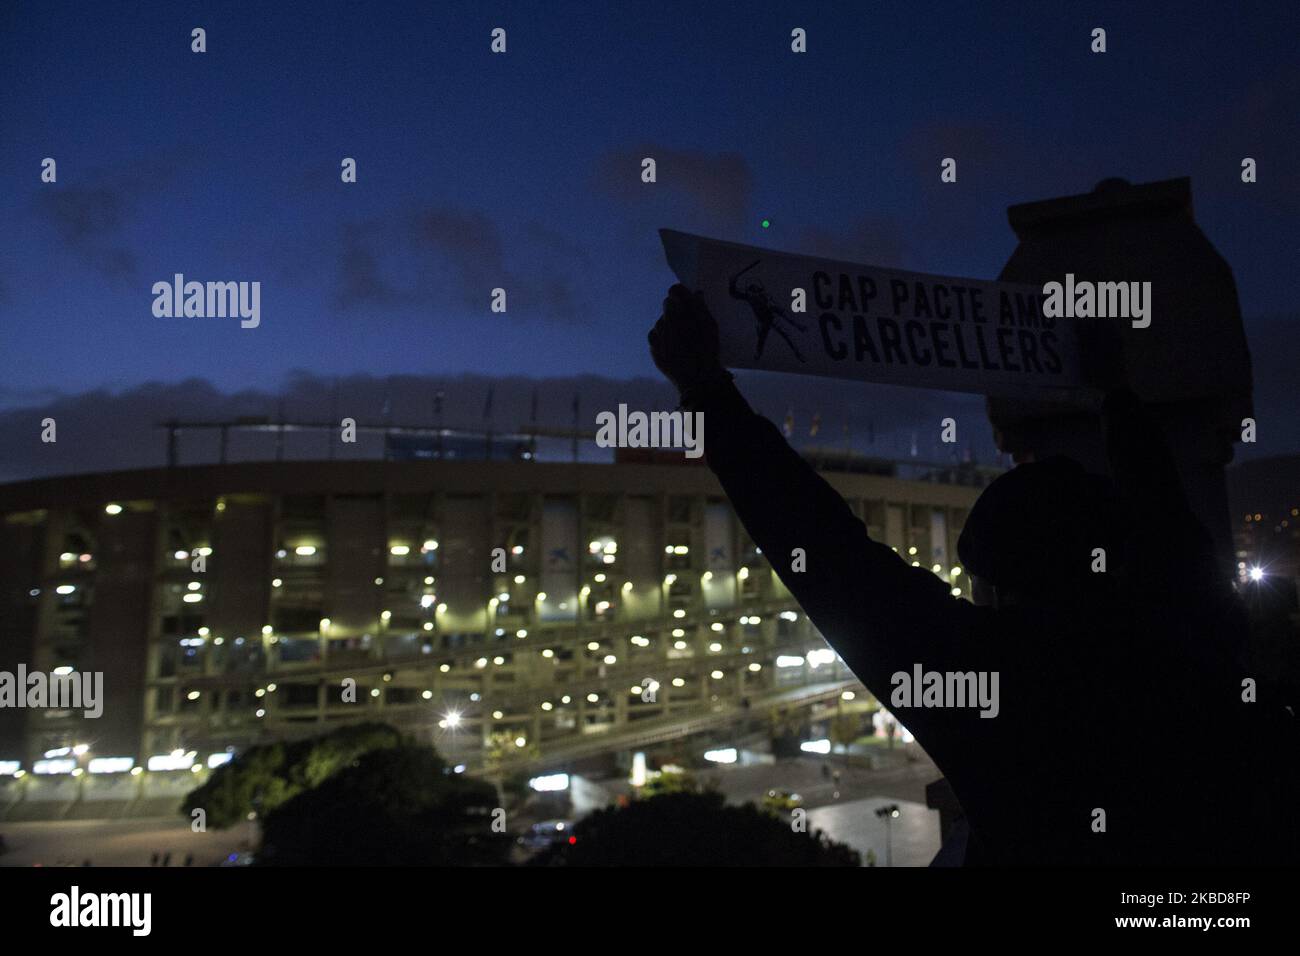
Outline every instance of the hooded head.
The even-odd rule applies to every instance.
[[[997,603],[1039,603],[1101,589],[1107,582],[1107,575],[1092,571],[1097,547],[1105,549],[1107,564],[1118,561],[1126,524],[1123,509],[1109,479],[1087,473],[1080,464],[1070,459],[1058,456],[1017,466],[991,483],[975,503],[958,541],[958,553],[962,564],[973,578],[977,604],[993,589]]]

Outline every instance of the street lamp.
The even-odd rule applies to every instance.
[[[887,838],[886,849],[886,867],[892,866],[892,819],[899,817],[900,810],[897,804],[891,804],[877,809],[875,813],[878,818],[883,818],[885,822]]]

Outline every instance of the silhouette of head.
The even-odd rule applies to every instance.
[[[1108,576],[1093,572],[1094,548],[1105,548],[1108,566],[1118,561],[1126,525],[1124,512],[1110,480],[1087,473],[1079,463],[1060,455],[1040,461],[1022,464],[999,477],[985,489],[971,511],[958,541],[959,560],[972,577],[977,603],[1044,603],[1101,589]],[[997,601],[988,600],[991,588]]]

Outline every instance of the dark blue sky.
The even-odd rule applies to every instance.
[[[134,3],[4,3],[0,16],[0,350],[6,358],[0,406],[11,410],[89,391],[205,379],[222,392],[280,389],[293,368],[320,375],[653,376],[644,337],[670,281],[654,229],[663,225],[735,240],[948,274],[994,277],[1015,245],[1004,211],[1010,203],[1086,191],[1107,175],[1142,181],[1191,175],[1197,220],[1235,269],[1262,396],[1290,387],[1292,362],[1275,354],[1291,337],[1300,216],[1296,108],[1300,93],[1295,4],[896,3],[183,3]],[[236,320],[154,318],[150,287],[178,272],[199,280],[260,280],[262,327],[243,331]],[[958,185],[939,183],[939,159],[958,158]],[[508,288],[508,315],[487,310],[492,286]],[[658,158],[659,183],[641,184],[639,158]],[[357,158],[359,183],[339,182],[341,157]],[[1259,183],[1240,183],[1241,157],[1259,161]],[[790,53],[790,28],[808,30],[808,54]],[[58,184],[40,184],[40,160],[58,160]],[[1088,52],[1092,27],[1107,29],[1108,53]],[[507,29],[509,53],[491,54],[489,31]],[[207,29],[208,53],[190,53],[190,29]]]

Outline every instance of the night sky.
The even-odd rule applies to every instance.
[[[1295,5],[792,3],[169,3],[5,3],[0,10],[0,351],[0,437],[13,453],[0,478],[118,462],[82,447],[42,459],[34,422],[50,408],[111,431],[123,456],[139,445],[156,461],[157,437],[136,426],[174,412],[207,417],[258,407],[340,376],[360,418],[378,416],[372,383],[402,375],[413,395],[428,381],[463,382],[462,418],[481,413],[482,376],[541,378],[547,417],[563,418],[578,376],[657,379],[644,342],[671,278],[655,230],[661,225],[742,242],[952,275],[994,278],[1016,244],[1004,211],[1012,203],[1086,191],[1108,175],[1139,182],[1191,175],[1197,222],[1234,268],[1255,362],[1262,444],[1246,456],[1300,451],[1293,401],[1295,261],[1300,249],[1298,14]],[[237,319],[154,318],[151,285],[179,271],[189,279],[261,281],[261,327],[241,330]],[[898,389],[835,385],[833,402],[870,407],[873,432],[908,431],[915,401]],[[765,383],[769,414],[782,415],[780,389],[807,393],[807,379]],[[959,184],[940,184],[939,160],[958,158]],[[657,158],[658,183],[640,183],[640,157]],[[489,312],[489,291],[507,288],[509,313]],[[518,383],[499,415],[514,413],[532,384]],[[807,29],[809,53],[790,53],[790,30]],[[490,53],[490,30],[507,29],[508,53]],[[40,183],[40,161],[57,159],[58,184]],[[1106,28],[1108,53],[1090,53],[1090,30]],[[358,183],[340,182],[341,158],[357,159]],[[1240,160],[1257,159],[1259,182],[1240,182]],[[190,30],[206,28],[208,52],[191,53]]]

